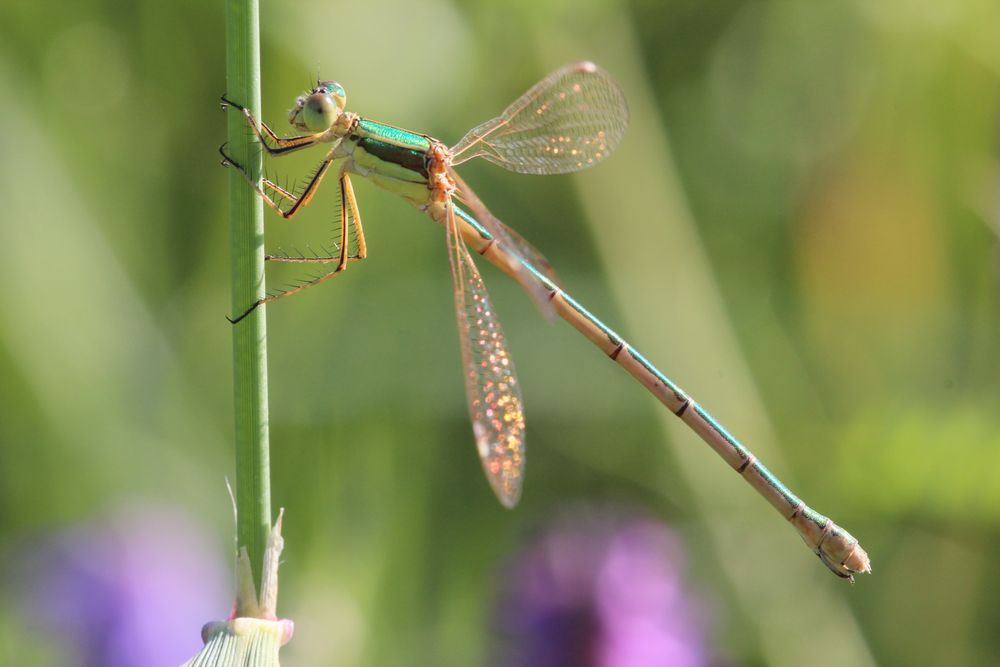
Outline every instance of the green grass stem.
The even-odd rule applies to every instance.
[[[265,306],[261,306],[233,327],[234,394],[237,522],[238,545],[247,547],[259,591],[263,555],[271,525]],[[239,314],[265,294],[263,204],[237,170],[229,168],[232,277],[232,313]],[[226,0],[226,92],[235,101],[246,106],[256,117],[260,117],[260,76],[258,0]],[[255,179],[259,179],[262,166],[261,150],[255,143],[241,115],[230,111],[228,115],[228,151],[235,161],[246,167]]]

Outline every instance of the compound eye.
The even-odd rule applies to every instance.
[[[339,107],[343,110],[346,105],[346,92],[342,86],[335,81],[318,81],[317,91],[323,91],[328,93],[333,96]]]
[[[321,132],[330,128],[336,121],[342,110],[332,95],[328,93],[315,93],[306,98],[302,107],[301,120],[306,128],[312,132]]]

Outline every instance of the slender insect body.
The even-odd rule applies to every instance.
[[[260,300],[233,322],[237,322],[255,307],[329,279],[345,269],[350,261],[366,258],[365,238],[349,174],[361,176],[408,201],[444,227],[452,275],[468,405],[477,448],[489,483],[503,506],[512,507],[520,498],[525,466],[525,422],[520,388],[497,315],[472,256],[477,253],[519,282],[545,314],[560,316],[633,377],[696,434],[794,526],[807,545],[836,576],[852,580],[855,573],[871,572],[867,554],[848,532],[798,498],[712,416],[621,337],[564,291],[546,258],[526,240],[495,217],[455,171],[453,166],[477,156],[516,172],[534,174],[566,173],[586,168],[606,159],[621,139],[628,122],[628,110],[622,90],[596,64],[576,63],[553,72],[510,105],[501,115],[472,129],[451,149],[429,136],[366,119],[344,110],[347,94],[337,82],[323,81],[296,101],[288,120],[304,135],[282,140],[244,108],[222,99],[242,112],[269,155],[278,156],[323,143],[333,144],[303,192],[298,197],[265,179],[261,185],[242,172],[266,203],[283,217],[290,218],[310,200],[334,160],[343,159],[339,175],[341,194],[339,257],[294,258],[270,257],[274,260],[335,264],[334,269],[286,292]],[[348,255],[348,229],[354,227],[358,252]],[[223,150],[224,164],[233,164]]]

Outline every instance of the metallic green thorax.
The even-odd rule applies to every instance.
[[[399,147],[418,151],[424,153],[431,148],[431,141],[427,136],[415,133],[393,126],[380,123],[362,118],[358,120],[356,128],[359,136],[377,140]]]
[[[392,144],[375,139],[364,137],[358,137],[357,146],[367,153],[383,162],[397,165],[407,170],[420,174],[421,178],[426,181],[428,177],[426,153],[396,146]]]
[[[380,187],[404,197],[419,207],[429,202],[430,192],[427,186],[429,177],[427,168],[429,151],[433,141],[427,136],[362,118],[357,121],[347,138],[355,147],[352,153],[352,171],[356,171]]]

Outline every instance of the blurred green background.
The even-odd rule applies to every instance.
[[[713,665],[988,665],[1000,663],[1000,381],[997,233],[1000,229],[1000,7],[992,0],[794,2],[790,0],[587,0],[298,2],[262,2],[263,116],[284,133],[285,111],[317,74],[345,85],[350,110],[453,142],[560,64],[590,58],[612,72],[629,98],[633,122],[619,151],[597,169],[577,176],[533,178],[471,163],[462,172],[496,214],[546,253],[572,294],[611,324],[705,406],[811,504],[861,538],[875,569],[851,587],[831,576],[774,513],[693,435],[566,325],[546,323],[514,284],[481,262],[516,361],[527,405],[529,460],[524,499],[516,512],[502,511],[483,479],[467,418],[442,230],[407,205],[356,178],[370,258],[328,285],[268,308],[273,504],[287,508],[280,612],[298,624],[282,659],[289,665],[486,665],[498,649],[495,603],[507,558],[566,506],[623,507],[661,519],[684,539],[686,586],[705,601]],[[13,0],[0,5],[0,285],[0,558],[14,574],[50,537],[150,503],[185,516],[205,533],[224,578],[234,529],[224,479],[233,475],[226,175],[215,152],[225,135],[222,2],[42,3]],[[0,592],[0,663],[15,665],[73,665],[71,645],[28,618],[23,587],[7,583]],[[288,231],[325,241],[333,214],[329,191],[292,224],[267,214],[269,245]],[[270,163],[271,173],[301,179],[319,153]],[[207,617],[184,618],[194,652],[200,626],[229,612],[225,596]],[[153,618],[170,610],[138,606]]]

